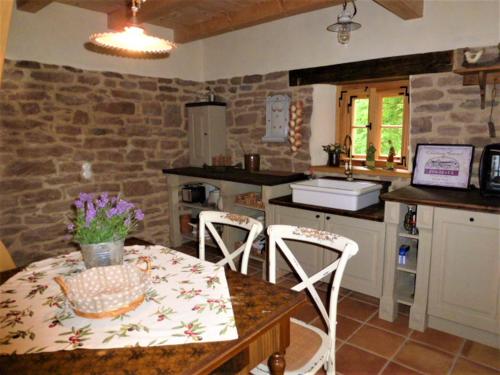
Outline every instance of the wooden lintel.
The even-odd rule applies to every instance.
[[[289,80],[290,86],[294,86],[324,83],[338,84],[365,81],[372,81],[384,79],[399,79],[407,77],[411,75],[444,72],[448,72],[452,71],[453,65],[453,50],[434,52],[410,55],[399,56],[332,65],[312,68],[293,70],[289,71]]]
[[[20,10],[35,13],[37,12],[48,5],[54,1],[55,0],[17,0],[17,9]]]
[[[424,0],[374,0],[375,2],[404,20],[414,19],[423,17]]]
[[[337,5],[342,4],[344,0],[283,0],[279,1],[273,0],[267,0],[249,6],[237,12],[230,12],[213,18],[208,21],[202,22],[184,27],[179,27],[175,29],[175,35],[174,40],[179,43],[184,43],[236,30],[285,17]]]

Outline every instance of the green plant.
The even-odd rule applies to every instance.
[[[74,218],[67,228],[72,235],[75,242],[82,244],[93,244],[118,240],[125,239],[129,232],[136,228],[138,222],[144,220],[144,214],[140,209],[136,209],[134,205],[118,197],[109,197],[107,193],[103,193],[99,196],[94,196],[94,194],[80,193],[79,198],[75,202],[76,214]]]
[[[342,148],[340,144],[338,143],[334,143],[336,144],[330,143],[332,144],[324,145],[322,146],[323,150],[328,153],[335,152],[340,153],[342,150]]]

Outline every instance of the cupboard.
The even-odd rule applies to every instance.
[[[203,164],[212,165],[212,157],[226,154],[226,104],[218,102],[203,102],[199,103],[190,103],[186,104],[188,118],[189,162],[191,166],[196,166],[201,167]]]
[[[359,246],[359,253],[350,260],[346,268],[341,285],[346,288],[376,297],[381,297],[382,288],[384,237],[384,223],[303,209],[275,205],[271,205],[272,211],[272,224],[282,224],[300,226],[332,232],[349,238],[357,242]],[[336,259],[337,255],[333,252],[320,247],[297,242],[293,243],[289,242],[288,245],[306,272],[310,275],[318,271]],[[284,260],[278,256],[278,266],[282,272],[289,269]]]

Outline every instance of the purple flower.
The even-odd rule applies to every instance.
[[[99,208],[103,208],[108,204],[109,200],[108,194],[109,193],[105,192],[101,194],[100,199],[97,200],[97,207]]]
[[[73,232],[75,228],[75,225],[73,223],[69,223],[71,224],[68,224],[67,229],[69,232]]]
[[[117,212],[119,215],[123,214],[127,212],[134,207],[134,205],[124,200],[120,199],[117,204],[116,206]]]
[[[139,221],[142,221],[144,218],[144,214],[140,209],[136,209],[138,210],[135,210],[135,219]]]
[[[83,203],[88,202],[92,202],[93,198],[93,194],[90,194],[84,193],[83,192],[79,194],[79,198]]]
[[[129,218],[128,216],[124,223],[126,227],[127,225],[127,227],[131,226],[132,222],[131,221],[130,215]]]
[[[96,210],[94,205],[93,202],[88,202],[87,205],[86,222],[86,226],[88,227],[93,219],[96,217]]]
[[[117,210],[115,207],[110,209],[106,212],[106,216],[109,218],[111,218],[116,215],[117,215]]]
[[[77,209],[83,209],[84,205],[84,202],[80,200],[76,200],[74,203],[74,205],[75,205]]]

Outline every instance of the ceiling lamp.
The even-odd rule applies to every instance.
[[[169,52],[176,47],[175,43],[169,41],[164,39],[148,35],[143,31],[145,30],[137,25],[136,14],[144,0],[132,0],[131,8],[132,12],[132,22],[130,26],[125,26],[123,31],[117,32],[109,32],[92,34],[90,37],[90,43],[98,48],[92,48],[92,50],[117,55],[129,57],[164,57],[168,56]]]
[[[337,39],[340,44],[345,45],[349,44],[350,38],[350,32],[359,29],[362,24],[351,21],[357,13],[357,9],[354,0],[350,0],[353,6],[353,11],[352,15],[347,12],[347,1],[344,1],[342,12],[340,14],[337,18],[337,23],[328,26],[327,29],[328,31],[337,32]]]

